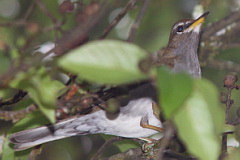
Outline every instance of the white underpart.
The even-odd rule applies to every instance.
[[[95,133],[93,132],[114,135],[122,137],[135,138],[148,137],[154,135],[158,133],[157,131],[151,129],[147,129],[140,126],[141,119],[146,116],[149,122],[149,124],[158,127],[162,127],[162,124],[159,119],[157,119],[153,113],[152,104],[152,99],[146,97],[130,101],[126,106],[120,108],[120,113],[116,118],[112,119],[108,118],[105,111],[101,110],[98,111],[91,114],[86,115],[75,120],[74,121],[71,125],[75,125],[76,122],[78,125],[77,130],[84,131],[88,131],[92,132],[93,135]],[[79,122],[84,122],[80,124],[79,123]]]

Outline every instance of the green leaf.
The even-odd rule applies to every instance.
[[[7,134],[7,138],[13,133],[26,129],[34,128],[40,126],[44,125],[48,123],[48,120],[45,118],[43,116],[40,112],[34,112],[29,114],[25,117],[25,118],[16,123],[10,130]],[[30,149],[23,151],[19,152],[15,152],[12,147],[13,146],[9,141],[8,139],[5,139],[3,146],[3,151],[2,160],[11,160],[20,159],[22,160],[27,159],[25,160],[29,159],[27,158],[30,151]]]
[[[134,141],[126,139],[127,140],[123,140],[114,142],[114,145],[122,152],[124,152],[131,148],[139,148],[139,143],[137,143]],[[109,135],[101,134],[101,137],[107,141],[108,140],[112,138],[113,137],[115,136]]]
[[[211,115],[215,130],[217,134],[222,134],[226,125],[225,124],[225,116],[222,104],[220,104],[219,95],[217,88],[210,82],[206,80],[203,79],[195,82],[198,84],[196,86],[199,91],[202,95],[203,96],[203,100],[208,104],[208,108]]]
[[[133,141],[129,140],[123,140],[118,142],[117,143],[116,141],[115,146],[117,146],[120,151],[120,152],[124,152],[128,150],[128,149],[135,148],[139,148],[139,144]]]
[[[1,51],[0,49],[0,74],[4,73],[6,70],[7,72],[7,70],[10,65],[9,59],[6,58]]]
[[[39,69],[33,68],[28,71],[29,72],[23,73],[19,73],[16,77],[11,83],[12,87],[21,89],[26,91],[30,94],[29,95],[38,106],[44,115],[48,118],[51,123],[55,123],[55,114],[56,100],[59,92],[64,86],[61,82],[53,80],[50,77],[47,73],[45,69],[43,67]]]
[[[194,84],[194,88],[192,92],[190,97],[186,100],[181,109],[174,115],[173,120],[177,128],[180,137],[186,145],[189,152],[198,158],[204,160],[217,160],[221,150],[221,138],[220,140],[221,131],[223,131],[224,125],[224,112],[219,103],[218,94],[217,89],[209,81],[205,80],[200,80],[196,79]]]
[[[133,82],[133,81],[145,79],[148,76],[139,70],[139,62],[145,58],[149,55],[144,50],[137,46],[133,44],[115,40],[102,40],[98,41],[91,42],[83,46],[72,51],[58,60],[58,65],[67,71],[77,74],[82,78],[93,82],[105,84],[121,84]]]
[[[166,117],[166,118],[170,118],[175,112],[178,108],[182,106],[183,103],[190,94],[192,90],[192,86],[193,84],[192,80],[190,76],[184,73],[172,73],[168,70],[162,67],[158,69],[158,88],[160,96],[159,99],[161,109]]]
[[[224,159],[226,160],[239,160],[240,154],[240,147],[228,147],[228,151],[229,155]]]

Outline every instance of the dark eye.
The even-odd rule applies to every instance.
[[[183,26],[178,26],[177,28],[177,32],[183,32]]]

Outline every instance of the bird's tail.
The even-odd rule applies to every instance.
[[[70,133],[66,134],[66,129],[63,128],[66,126],[67,126],[67,124],[72,122],[75,119],[68,119],[70,120],[60,122],[53,125],[40,127],[32,129],[26,130],[12,134],[9,138],[10,142],[14,144],[14,150],[19,151],[27,149],[35,146],[40,144],[56,140],[76,135],[76,134],[72,132],[68,129],[67,131]]]

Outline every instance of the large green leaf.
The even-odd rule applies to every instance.
[[[91,42],[83,46],[72,51],[66,55],[60,58],[58,62],[58,65],[67,71],[77,74],[82,78],[94,82],[106,84],[119,84],[128,83],[146,78],[146,75],[140,71],[139,66],[140,61],[147,57],[147,52],[137,46],[133,44],[115,40],[104,40],[98,41]]]
[[[218,93],[215,87],[209,81],[205,80],[195,80],[194,87],[191,95],[185,102],[180,110],[174,115],[173,120],[176,125],[178,132],[180,137],[186,145],[188,149],[188,151],[198,158],[202,160],[217,160],[221,150],[221,141],[220,136],[224,126],[224,112],[219,103]]]
[[[190,94],[192,90],[192,80],[190,76],[186,74],[182,73],[172,73],[168,70],[165,68],[159,68],[158,71],[158,87],[160,96],[159,99],[160,105],[163,112],[166,117],[167,118],[168,118],[173,115],[178,108],[182,106],[183,103]]]
[[[52,123],[56,122],[55,121],[55,114],[56,100],[59,92],[64,86],[61,82],[53,80],[50,77],[47,73],[45,69],[43,67],[39,69],[33,68],[28,71],[29,72],[23,73],[23,72],[18,74],[15,79],[11,82],[11,86],[15,88],[18,88],[23,90],[28,91],[29,95],[34,101],[38,106],[43,113],[49,120]]]

